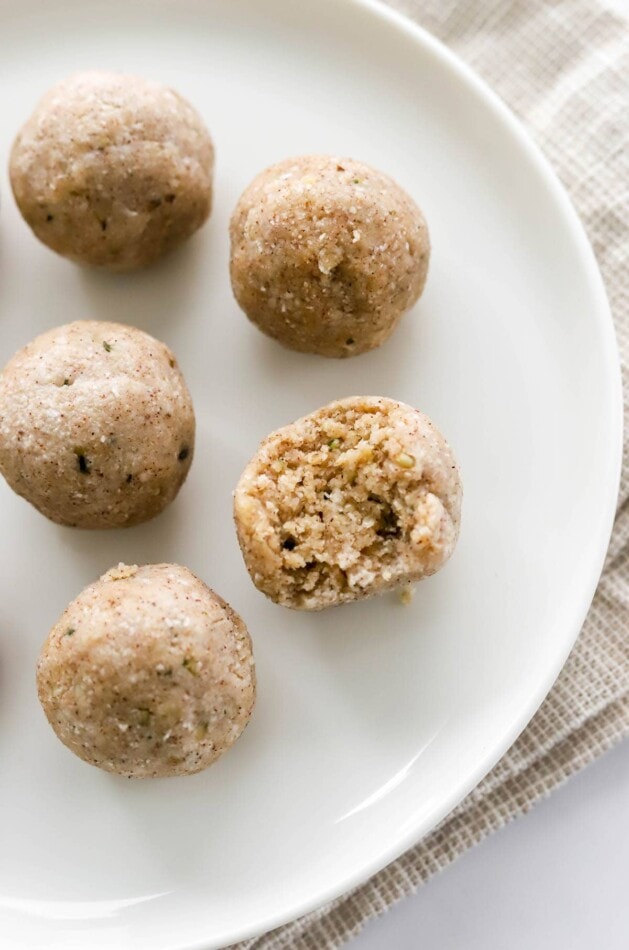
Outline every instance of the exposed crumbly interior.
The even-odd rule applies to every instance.
[[[59,253],[81,263],[117,270],[125,270],[146,265],[191,235],[206,220],[212,205],[213,144],[199,114],[176,91],[134,76],[100,72],[88,72],[74,75],[55,86],[42,99],[15,139],[10,160],[11,183],[20,211],[39,239]]]
[[[11,487],[50,519],[65,525],[92,528],[121,527],[144,522],[162,511],[175,498],[189,470],[194,451],[195,419],[190,394],[170,348],[134,327],[99,321],[81,321],[48,331],[23,348],[10,360],[0,376],[0,471]]]
[[[86,588],[66,609],[43,645],[37,668],[38,694],[49,722],[62,742],[82,759],[104,769],[131,777],[168,776],[194,773],[213,763],[240,736],[250,717],[255,698],[255,673],[250,639],[243,621],[224,601],[184,567],[167,563],[140,567],[120,565]]]
[[[355,159],[316,155],[289,159],[262,172],[242,194],[231,220],[231,279],[235,297],[249,318],[266,333],[290,348],[332,357],[352,356],[376,347],[390,335],[402,314],[415,303],[425,284],[430,248],[426,222],[412,198],[390,177]]]
[[[248,569],[256,586],[275,601],[286,606],[313,610],[353,600],[414,581],[437,571],[452,553],[459,531],[461,487],[457,465],[445,440],[427,417],[413,408],[386,398],[354,397],[331,404],[270,435],[246,468],[235,491],[235,517],[239,540]]]

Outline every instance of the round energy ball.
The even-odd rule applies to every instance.
[[[212,203],[213,144],[200,116],[182,96],[165,86],[133,76],[103,72],[86,72],[67,78],[46,93],[16,137],[11,153],[9,170],[14,195],[22,215],[37,237],[54,251],[77,262],[121,271],[146,266],[191,236],[207,220]]]
[[[428,231],[423,215],[409,195],[388,176],[354,159],[325,156],[306,156],[286,160],[262,172],[242,194],[231,219],[231,278],[234,296],[250,320],[268,335],[291,349],[331,357],[353,356],[380,346],[392,333],[401,316],[417,301],[425,285],[430,251]]]
[[[267,436],[245,469],[235,491],[234,512],[238,538],[247,568],[255,586],[276,603],[296,609],[317,610],[374,595],[395,587],[410,584],[438,571],[451,555],[458,538],[462,492],[458,466],[446,441],[426,415],[400,402],[381,397],[351,397],[330,404]]]
[[[55,523],[84,528],[114,528],[142,523],[160,513],[176,496],[187,475],[194,451],[195,419],[190,394],[170,348],[134,327],[99,321],[80,321],[45,332],[17,353],[0,373],[0,471],[12,488]]]
[[[191,774],[209,766],[238,739],[250,718],[255,698],[255,677],[251,640],[242,620],[229,605],[186,568],[172,564],[130,566],[120,565],[83,590],[64,612],[44,643],[37,665],[37,691],[45,713],[58,738],[80,758],[103,769],[130,777],[158,777]]]

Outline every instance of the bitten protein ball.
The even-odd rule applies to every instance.
[[[228,604],[186,568],[172,564],[130,566],[120,565],[86,588],[66,609],[44,643],[37,665],[37,691],[46,716],[59,739],[80,758],[103,769],[129,777],[163,777],[195,773],[211,765],[239,738],[250,717],[255,699],[255,675],[251,641],[243,621]]]
[[[421,579],[438,571],[451,555],[458,538],[462,492],[458,466],[446,441],[426,415],[400,402],[380,397],[352,397],[334,402],[267,436],[245,469],[235,491],[234,510],[237,533],[245,563],[254,584],[274,602],[296,609],[317,610],[366,597]]]
[[[331,357],[353,356],[379,346],[390,336],[402,315],[417,301],[425,285],[430,249],[428,231],[423,215],[410,196],[387,175],[353,159],[324,156],[306,156],[287,160],[262,172],[242,194],[231,219],[231,278],[234,296],[250,320],[268,335],[291,349]]]
[[[54,251],[77,262],[121,271],[146,266],[191,236],[205,221],[211,210],[214,151],[211,139],[199,114],[180,94],[162,85],[133,76],[103,72],[85,72],[66,79],[46,93],[17,136],[10,157],[10,179],[21,214],[39,239]]]
[[[190,468],[194,449],[195,419],[190,394],[170,348],[134,327],[98,321],[80,321],[48,331],[20,350],[0,373],[0,471],[11,487],[51,520],[64,525],[86,528],[124,527],[147,521],[162,511],[176,496]]]

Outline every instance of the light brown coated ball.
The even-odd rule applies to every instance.
[[[170,348],[134,327],[99,321],[80,321],[45,332],[19,351],[0,373],[0,471],[12,488],[51,520],[60,524],[85,528],[110,528],[134,525],[155,517],[175,498],[188,473],[194,452],[195,418],[190,394]]]
[[[459,532],[462,491],[458,465],[446,440],[426,415],[408,405],[383,397],[350,397],[330,404],[267,436],[243,472],[234,494],[234,513],[237,533],[245,564],[256,587],[276,603],[296,609],[316,610],[349,602],[413,583],[440,570],[453,552]]]
[[[402,315],[417,301],[425,285],[430,251],[428,231],[424,217],[412,198],[390,177],[354,159],[312,155],[286,160],[260,173],[241,196],[231,219],[231,278],[234,296],[250,320],[268,335],[291,349],[331,357],[354,356],[379,346],[390,336]]]
[[[77,262],[120,271],[146,266],[191,236],[205,221],[211,210],[214,152],[211,139],[199,114],[181,95],[165,86],[130,75],[88,71],[62,81],[46,93],[16,137],[10,157],[10,179],[21,214],[39,239],[54,251]]]
[[[242,620],[229,605],[186,568],[172,564],[130,566],[120,565],[83,590],[64,612],[44,643],[37,665],[37,689],[45,713],[58,738],[80,758],[103,769],[130,777],[159,777],[192,774],[208,767],[238,739],[250,718],[255,699],[255,674],[250,637]]]

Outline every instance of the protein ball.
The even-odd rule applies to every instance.
[[[162,777],[195,773],[209,766],[237,740],[248,722],[255,702],[255,676],[251,641],[243,621],[229,605],[186,568],[172,564],[129,566],[120,564],[88,587],[68,606],[44,643],[37,665],[37,689],[43,709],[58,738],[80,758],[103,769],[130,777]]]
[[[242,194],[231,219],[231,278],[234,295],[249,319],[268,335],[291,349],[331,357],[346,357],[378,347],[390,336],[402,315],[417,301],[425,285],[430,249],[428,232],[424,217],[410,196],[392,178],[354,159],[325,156],[305,156],[284,161],[262,172]]]
[[[10,158],[10,177],[15,198],[23,217],[41,241],[56,252],[79,263],[123,271],[147,265],[191,236],[206,220],[211,210],[214,151],[211,138],[198,112],[173,89],[134,76],[102,72],[85,72],[68,78],[46,93],[15,139]]]
[[[56,328],[36,338],[11,359],[0,376],[0,471],[12,488],[51,520],[64,525],[86,528],[124,527],[144,522],[160,513],[176,496],[189,470],[194,450],[195,418],[190,394],[170,348],[134,327],[105,322],[83,321]]]
[[[234,510],[237,533],[245,563],[254,584],[274,602],[296,609],[317,610],[381,593],[399,585],[408,585],[438,571],[451,555],[458,538],[462,492],[458,466],[446,441],[427,416],[408,405],[381,397],[349,397],[326,406],[267,436],[245,469],[235,491]]]

